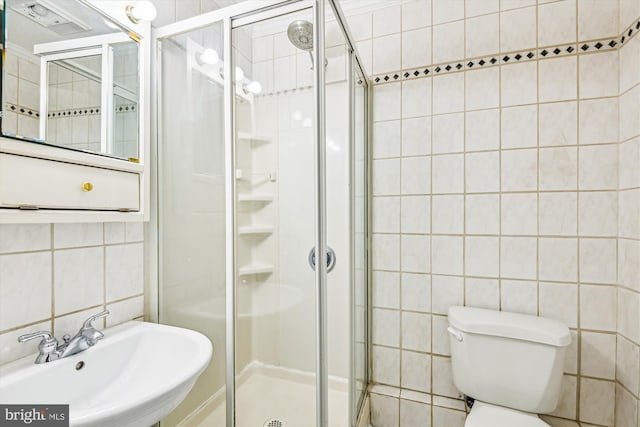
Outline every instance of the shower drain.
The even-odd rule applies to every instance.
[[[281,421],[277,419],[269,419],[264,423],[263,427],[284,427],[284,423]]]

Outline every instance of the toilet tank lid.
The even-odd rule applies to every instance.
[[[449,323],[456,328],[464,332],[485,335],[497,336],[541,343],[558,347],[563,347],[569,345],[571,341],[569,329],[565,324],[556,320],[524,314],[469,307],[454,306],[449,308],[448,315]]]

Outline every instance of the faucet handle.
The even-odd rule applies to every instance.
[[[18,341],[22,343],[38,338],[42,338],[38,347],[39,353],[35,360],[37,364],[58,359],[60,355],[57,353],[58,345],[58,341],[49,332],[43,331],[27,334],[19,336]]]
[[[38,338],[42,338],[42,343],[46,344],[48,343],[57,341],[49,332],[43,331],[31,333],[29,334],[25,334],[18,337],[18,341],[21,343],[27,342],[27,341]]]
[[[92,324],[93,321],[106,316],[110,313],[109,310],[105,310],[90,317],[85,321],[82,327],[79,332],[79,334],[84,336],[87,340],[90,345],[95,345],[96,342],[104,337],[104,334],[96,329]]]
[[[91,316],[83,323],[82,329],[94,329],[93,325],[92,324],[93,321],[103,317],[105,317],[110,314],[109,310],[104,310],[104,311]]]

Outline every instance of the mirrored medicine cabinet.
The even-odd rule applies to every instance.
[[[120,26],[84,0],[2,0],[2,81],[1,130],[3,136],[26,141],[134,161],[140,158],[139,126],[140,122],[140,36]]]
[[[138,1],[88,0],[0,0],[1,23],[0,36],[2,79],[0,90],[0,223],[142,221],[149,220],[150,173],[147,158],[150,147],[150,118],[148,105],[150,98],[150,21],[134,19],[128,6],[134,9]]]

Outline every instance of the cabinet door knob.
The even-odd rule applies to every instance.
[[[89,182],[84,182],[82,185],[82,191],[87,192],[89,192],[93,190],[93,184]]]

